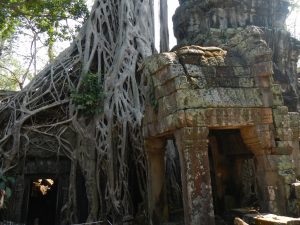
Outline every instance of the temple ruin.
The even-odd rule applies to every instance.
[[[146,60],[144,71],[146,77],[150,77],[152,83],[148,93],[143,124],[149,176],[149,212],[154,225],[167,219],[164,215],[166,208],[171,208],[163,197],[168,191],[165,182],[168,178],[165,174],[165,150],[169,139],[176,143],[181,170],[182,198],[185,224],[214,224],[215,215],[220,215],[233,208],[252,207],[277,214],[299,216],[298,195],[298,185],[294,184],[299,176],[299,94],[297,70],[300,43],[285,30],[285,21],[288,11],[288,1],[197,1],[187,0],[181,2],[173,19],[178,45],[172,52],[155,55]]]
[[[0,98],[0,130],[1,171],[16,178],[13,195],[5,214],[6,219],[25,224],[34,224],[36,217],[43,225],[83,223],[88,224],[96,221],[100,224],[164,224],[207,225],[232,224],[230,213],[237,209],[245,209],[293,217],[300,217],[300,188],[299,115],[300,105],[297,66],[300,49],[300,42],[291,36],[285,25],[289,4],[289,0],[180,0],[180,5],[173,17],[174,32],[179,44],[169,52],[154,54],[153,41],[152,1],[105,1],[96,0],[90,18],[73,45],[59,56],[57,60],[40,73],[23,92],[13,94]],[[72,89],[82,90],[83,76],[88,73],[96,74],[106,93],[102,112],[98,115],[86,115],[72,103]],[[47,213],[34,214],[41,205],[48,205]]]

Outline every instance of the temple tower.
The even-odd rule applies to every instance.
[[[300,42],[291,36],[286,27],[286,21],[289,11],[289,0],[242,0],[238,1],[234,0],[180,0],[180,6],[177,10],[173,18],[174,26],[174,32],[179,46],[185,45],[220,46],[224,47],[231,35],[248,26],[255,26],[262,30],[264,39],[272,50],[274,77],[276,83],[279,83],[283,91],[284,104],[288,106],[289,110],[294,112],[299,111],[299,88],[297,72],[297,65],[300,46]]]

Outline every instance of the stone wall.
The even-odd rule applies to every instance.
[[[296,166],[299,162],[299,148],[298,144],[299,130],[299,113],[289,113],[284,101],[282,87],[273,80],[273,52],[264,39],[265,35],[264,31],[254,26],[249,26],[245,28],[229,29],[226,44],[219,42],[222,48],[214,47],[189,46],[178,48],[172,52],[155,55],[146,60],[143,72],[148,79],[148,84],[145,115],[143,123],[150,174],[150,197],[153,201],[149,207],[156,222],[162,212],[155,205],[165,205],[158,196],[162,196],[165,191],[162,180],[164,176],[163,168],[164,140],[170,137],[175,137],[181,161],[182,173],[183,198],[186,224],[213,224],[213,215],[211,193],[207,149],[208,134],[209,130],[220,129],[238,129],[245,144],[255,157],[255,162],[259,201],[263,210],[290,215],[296,215],[299,209],[296,203],[299,199],[292,197],[291,185],[296,181]],[[215,38],[222,34],[219,30],[215,29]],[[154,148],[153,143],[159,142],[160,147]],[[156,179],[159,170],[161,179]],[[152,182],[153,186],[155,192],[151,192]],[[203,215],[211,215],[204,219]]]
[[[254,157],[255,176],[257,183],[257,195],[261,209],[275,213],[298,216],[300,212],[299,208],[298,187],[295,183],[300,175],[299,158],[299,96],[297,65],[300,43],[286,31],[285,22],[288,12],[289,0],[243,0],[239,1],[229,0],[180,0],[180,6],[173,17],[174,32],[179,44],[171,52],[155,55],[146,60],[143,72],[148,79],[148,88],[146,92],[146,109],[143,123],[149,174],[149,198],[153,202],[149,203],[150,220],[158,224],[162,221],[156,220],[165,210],[156,205],[165,205],[163,198],[165,191],[164,182],[164,152],[165,140],[171,137],[175,138],[180,160],[185,218],[185,224],[214,224],[212,194],[208,142],[214,138],[208,136],[216,130],[236,129],[248,150]]]
[[[224,1],[212,0],[207,1],[187,0],[182,2],[173,18],[174,24],[174,32],[178,42],[178,46],[191,45],[195,44],[205,46],[217,46],[226,49],[233,35],[237,34],[248,26],[255,26],[259,28],[263,31],[263,39],[272,50],[274,79],[280,85],[283,90],[283,96],[285,104],[292,111],[296,112],[299,108],[299,92],[296,68],[299,54],[300,42],[292,37],[285,29],[285,22],[288,12],[289,1],[285,0],[266,0],[236,1],[228,0]]]
[[[244,27],[250,25],[261,27],[279,29],[285,29],[285,22],[288,12],[289,1],[285,0],[242,0],[238,1],[232,0],[209,0],[205,1],[197,0],[184,0],[180,2],[180,6],[177,10],[175,15],[173,18],[175,35],[180,44],[184,41],[191,41],[201,33],[202,35],[209,32],[211,28],[221,29],[224,30],[230,28]]]

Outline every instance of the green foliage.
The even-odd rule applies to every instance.
[[[73,90],[71,93],[71,98],[76,107],[84,113],[84,114],[89,115],[97,114],[102,112],[103,110],[103,103],[105,95],[103,91],[103,87],[99,82],[97,74],[90,73],[86,73],[88,74],[83,75],[80,87],[78,90]]]
[[[12,193],[12,188],[15,183],[15,179],[14,178],[9,176],[1,175],[0,178],[0,189],[5,191],[6,193],[5,199],[7,200],[11,197]]]
[[[12,91],[19,90],[23,89],[25,83],[32,79],[33,76],[28,69],[29,68],[24,68],[18,60],[10,56],[6,57],[3,57],[0,61],[0,90],[8,90]]]
[[[84,0],[13,0],[0,0],[0,40],[6,40],[12,37],[13,34],[18,30],[22,30],[23,28],[32,30],[35,34],[44,33],[48,35],[49,50],[52,47],[55,40],[69,40],[72,38],[68,29],[68,23],[62,23],[62,21],[67,21],[68,19],[77,20],[86,18],[88,15],[88,10]],[[53,57],[49,53],[50,58]]]

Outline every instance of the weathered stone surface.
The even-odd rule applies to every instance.
[[[285,30],[280,30],[264,29],[264,37],[269,47],[273,49],[274,80],[282,87],[284,104],[289,107],[289,111],[293,111],[294,112],[299,110],[299,95],[297,70],[297,66],[298,58],[300,51],[300,46],[299,41],[291,37],[290,33]]]
[[[300,225],[300,219],[288,217],[280,216],[272,214],[266,214],[268,215],[258,216],[255,219],[256,224],[259,225]]]
[[[184,69],[182,65],[178,63],[179,64],[173,64],[165,66],[163,69],[158,72],[156,70],[155,75],[156,76],[152,76],[152,78],[154,82],[154,87],[156,87],[162,85],[171,80],[179,76],[185,76],[185,72]],[[148,63],[152,63],[152,60],[151,62]]]
[[[197,134],[196,129],[211,130],[212,134],[216,130],[237,129],[244,143],[254,156],[256,177],[258,185],[258,201],[263,209],[276,213],[287,213],[299,214],[298,200],[293,198],[291,185],[296,179],[296,172],[295,167],[300,162],[300,158],[295,157],[299,152],[299,146],[298,142],[300,129],[299,112],[290,113],[289,111],[297,111],[299,107],[299,94],[296,68],[299,52],[299,43],[290,37],[289,33],[284,31],[288,5],[288,0],[256,0],[250,1],[216,0],[201,1],[197,0],[180,0],[181,4],[174,17],[175,33],[179,44],[172,53],[165,53],[157,58],[153,57],[146,62],[151,64],[145,73],[153,79],[153,91],[157,107],[145,113],[144,128],[144,134],[146,138],[158,137],[163,138],[176,136],[183,168],[185,189],[183,190],[185,205],[186,224],[214,224],[207,217],[202,219],[203,213],[198,210],[203,209],[203,205],[208,206],[203,210],[208,213],[212,211],[208,204],[211,200],[202,193],[209,194],[207,156],[207,149],[205,133]],[[286,221],[278,219],[278,224],[298,224],[298,221]],[[276,224],[276,220],[272,221],[265,219],[256,224]]]
[[[273,121],[272,116],[272,110],[268,108],[252,108],[209,108],[205,109],[192,109],[180,110],[168,115],[157,120],[156,115],[153,120],[148,122],[148,124],[144,123],[144,135],[147,137],[151,137],[173,132],[177,129],[185,127],[198,127],[221,128],[232,128],[252,126],[256,124],[267,125],[272,124]],[[260,130],[261,137],[268,139],[268,131]],[[268,144],[264,144],[264,146],[271,146],[270,141]]]
[[[270,61],[266,62],[263,62],[254,64],[252,68],[252,73],[253,75],[258,77],[269,76],[272,74],[273,74],[273,63]]]
[[[259,44],[256,49],[249,49],[244,41],[235,47],[231,44],[236,51],[244,55],[244,59],[247,63],[242,60],[234,63],[235,57],[224,58],[224,64],[212,64],[196,61],[205,54],[202,47],[184,48],[181,54],[189,56],[183,60],[179,58],[175,60],[173,64],[167,64],[161,69],[152,72],[154,92],[158,107],[156,111],[145,112],[144,135],[148,138],[169,136],[181,129],[188,128],[203,127],[211,129],[240,129],[244,142],[253,153],[258,157],[271,153],[275,157],[267,160],[258,161],[258,165],[262,166],[259,173],[267,180],[260,179],[261,185],[268,184],[269,190],[261,187],[266,196],[262,202],[263,206],[274,212],[284,211],[286,206],[278,200],[282,198],[288,199],[289,188],[288,183],[295,179],[295,174],[290,174],[293,168],[283,156],[289,156],[293,150],[293,141],[296,137],[291,127],[291,120],[295,129],[299,131],[299,125],[296,121],[299,114],[288,115],[288,108],[283,106],[282,89],[279,85],[273,83],[272,76],[273,71],[270,50],[265,43],[260,41],[260,31],[251,41],[259,40]],[[274,184],[278,179],[284,182],[284,195],[280,194],[271,195],[278,186]],[[250,29],[242,35],[235,36],[236,38],[243,37]],[[268,162],[273,164],[271,172]],[[207,58],[214,58],[213,53]],[[252,48],[255,48],[253,43]]]
[[[247,108],[256,107],[263,107],[262,99],[260,98],[259,89],[251,89],[217,88],[212,89],[194,89],[196,90],[190,89],[178,90],[172,94],[168,96],[158,99],[158,113],[161,118],[169,114],[173,113],[177,110],[192,108],[196,109],[197,108],[227,107],[249,107]]]
[[[253,4],[249,4],[246,0],[237,2],[232,0],[220,1],[210,0],[208,1],[181,1],[181,7],[176,10],[176,14],[173,18],[175,30],[175,36],[180,42],[186,39],[191,39],[197,36],[197,31],[203,31],[200,33],[205,34],[212,28],[217,28],[224,29],[229,28],[244,27],[248,25],[255,25],[261,27],[272,27],[280,29],[284,28],[284,24],[288,11],[288,2],[284,0],[273,0],[261,1],[257,0],[250,2]]]
[[[295,195],[296,199],[300,200],[300,182],[298,181],[299,182],[292,183],[292,188]]]
[[[145,145],[148,167],[148,186],[149,184],[148,191],[149,189],[148,196],[148,207],[149,211],[150,219],[153,223],[160,224],[165,221],[163,214],[164,211],[167,206],[164,200],[165,199],[160,196],[164,196],[166,190],[165,189],[164,181],[165,179],[165,173],[164,150],[166,143],[163,139],[154,139],[150,140],[146,140]]]
[[[273,84],[271,88],[273,96],[273,105],[276,106],[280,106],[284,105],[282,93],[282,88],[278,85]]]
[[[243,215],[243,219],[244,219],[250,223],[248,224],[265,225],[298,225],[300,221],[299,220],[298,218],[286,217],[273,214],[261,213],[250,213],[252,214],[247,214]]]
[[[183,200],[186,211],[185,212],[185,224],[206,224],[213,225],[214,223],[213,198],[212,200],[211,182],[209,170],[209,162],[207,149],[208,140],[207,142],[208,133],[208,129],[204,127],[194,127],[192,128],[183,128],[178,130],[175,134],[177,146],[178,146],[182,155],[181,161],[183,177],[182,175],[183,191]]]
[[[290,33],[286,31],[285,22],[288,12],[289,1],[285,0],[272,0],[262,1],[258,0],[252,1],[250,5],[245,1],[241,1],[235,2],[231,0],[221,1],[210,0],[205,2],[199,1],[185,1],[178,9],[173,19],[174,20],[175,34],[180,45],[196,44],[207,46],[216,46],[221,47],[227,50],[229,55],[238,55],[247,49],[247,55],[245,55],[245,63],[273,61],[274,78],[282,87],[284,92],[283,97],[285,104],[289,107],[290,111],[297,111],[299,107],[299,91],[297,87],[297,63],[300,52],[300,46],[299,41],[291,37]],[[261,39],[260,48],[250,47],[257,45],[257,39]],[[264,48],[262,43],[273,50],[267,53]]]
[[[243,220],[239,218],[235,218],[234,221],[234,225],[250,225],[244,221]]]
[[[149,57],[144,61],[144,65],[143,72],[150,75],[162,69],[167,65],[169,65],[175,63],[175,64],[179,62],[176,61],[176,54],[174,53],[160,53],[162,54],[157,54]]]
[[[300,124],[299,120],[300,118],[299,113],[289,113],[289,115],[290,123],[289,121],[290,127],[291,131],[292,129],[293,135],[292,140],[299,140]]]

